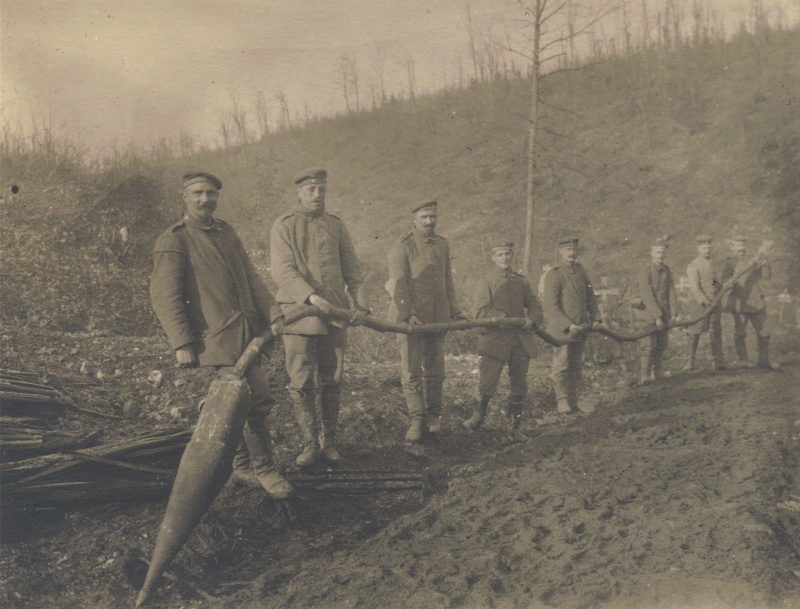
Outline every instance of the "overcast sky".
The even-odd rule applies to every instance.
[[[29,130],[32,117],[45,118],[57,129],[77,137],[95,149],[103,145],[145,144],[163,136],[175,137],[181,130],[210,142],[219,139],[219,114],[233,91],[248,105],[260,90],[270,104],[273,122],[279,117],[275,94],[283,90],[293,114],[329,114],[345,107],[335,63],[344,50],[357,56],[362,100],[369,98],[368,81],[374,77],[375,45],[380,45],[386,57],[384,75],[391,91],[407,88],[406,61],[413,58],[418,88],[432,90],[456,79],[459,68],[469,69],[466,17],[467,0],[142,0],[3,0],[0,24],[3,30],[0,69],[3,123]],[[468,0],[476,23],[481,27],[507,22],[522,15],[516,0]],[[730,25],[747,18],[752,0],[701,0],[701,4],[721,12]],[[780,5],[793,19],[800,8],[799,0],[762,0],[771,11]],[[660,8],[664,0],[647,0]],[[680,0],[689,8],[692,0]]]

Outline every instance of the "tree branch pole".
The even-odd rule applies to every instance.
[[[507,328],[522,328],[528,320],[523,318],[490,318],[414,325],[403,323],[394,323],[367,315],[361,324],[375,331],[402,334],[432,334],[482,328],[500,329]],[[603,325],[594,329],[588,324],[583,324],[578,331],[566,333],[562,336],[555,336],[535,325],[530,331],[551,346],[558,347],[572,342],[581,334],[588,332],[596,332],[620,342],[635,342],[660,330],[653,324],[634,334],[625,334],[619,333]],[[307,317],[313,316],[341,321],[347,323],[353,321],[353,311],[332,307],[331,314],[325,314],[316,306],[300,306],[285,317],[284,324],[289,325]],[[703,320],[721,305],[721,301],[738,279],[756,267],[760,257],[755,257],[751,263],[728,280],[730,287],[725,287],[717,294],[711,307],[701,315],[691,320],[667,324],[667,330],[690,326]],[[262,352],[264,347],[275,337],[268,329],[264,334],[252,340],[234,368],[233,374],[241,378],[249,367]]]

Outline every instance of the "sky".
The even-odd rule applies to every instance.
[[[328,115],[345,109],[338,64],[343,52],[356,58],[363,104],[369,96],[368,81],[377,82],[376,56],[385,57],[383,73],[389,91],[407,90],[409,60],[413,61],[417,90],[434,90],[456,81],[459,71],[470,73],[467,7],[476,30],[496,32],[523,16],[518,0],[144,0],[3,0],[0,10],[0,98],[3,124],[18,132],[30,132],[33,124],[46,125],[79,141],[97,154],[130,143],[143,145],[184,132],[210,144],[220,139],[220,116],[234,95],[248,109],[260,91],[269,106],[271,121],[277,122],[280,109],[275,95],[282,91],[294,116],[306,114]],[[753,0],[701,0],[701,4],[720,13],[732,25],[749,16]],[[800,11],[800,0],[761,0],[770,12],[781,8],[793,19]],[[643,0],[630,0],[634,12]],[[644,0],[662,7],[665,0]],[[692,0],[676,0],[690,9]]]

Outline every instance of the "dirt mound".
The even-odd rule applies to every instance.
[[[358,548],[306,561],[289,583],[275,589],[268,574],[248,592],[215,607],[327,607],[437,608],[442,607],[800,607],[799,514],[789,506],[777,520],[778,506],[792,488],[796,497],[800,481],[784,468],[800,459],[797,392],[800,382],[794,368],[778,377],[750,374],[671,382],[664,390],[640,390],[621,403],[565,426],[545,428],[531,443],[506,449],[493,459],[477,465],[453,468],[447,494],[435,497],[419,511],[401,518]]]

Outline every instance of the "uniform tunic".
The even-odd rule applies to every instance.
[[[271,273],[278,286],[277,299],[285,314],[301,305],[307,304],[310,296],[315,293],[337,307],[350,309],[349,294],[354,297],[363,283],[363,272],[347,229],[338,217],[323,211],[311,211],[299,204],[278,218],[273,225],[271,235]],[[342,380],[346,342],[346,329],[338,322],[327,323],[318,317],[308,317],[288,326],[284,335],[287,371],[290,377],[290,392],[294,400],[311,395],[315,390],[315,370],[320,388],[338,391]],[[323,403],[323,410],[328,406]]]
[[[280,308],[251,262],[237,234],[229,224],[217,219],[209,226],[186,217],[167,229],[157,240],[153,250],[154,264],[150,287],[152,305],[173,350],[193,343],[201,366],[233,366],[249,341],[267,328],[273,319],[281,316]]]
[[[308,304],[308,299],[313,293],[318,295],[337,307],[349,309],[350,304],[347,293],[353,294],[363,285],[363,273],[350,236],[343,222],[337,217],[328,213],[309,211],[299,205],[278,218],[272,227],[270,248],[272,276],[279,288],[276,297],[285,313],[300,305]],[[287,327],[286,333],[311,335],[328,334],[330,326],[316,317],[307,317]]]
[[[476,318],[528,317],[538,325],[542,325],[542,308],[538,299],[534,296],[529,282],[522,275],[496,267],[477,283],[474,301]],[[530,333],[522,329],[510,328],[508,329],[488,329],[482,332],[478,350],[478,354],[490,356],[507,362],[513,345],[520,343],[528,357],[537,357],[537,346]]]
[[[771,280],[771,268],[766,261],[743,274],[732,287],[730,294],[726,298],[724,310],[731,313],[734,321],[734,334],[742,340],[746,333],[746,324],[749,319],[759,338],[768,338],[771,333],[767,322],[766,301],[760,285],[760,279]],[[723,282],[732,278],[736,273],[750,265],[753,261],[735,257],[729,257],[724,261],[721,276]]]
[[[517,402],[524,400],[527,394],[527,374],[529,359],[537,355],[536,344],[528,331],[514,328],[507,329],[487,329],[482,333],[478,349],[480,355],[479,370],[479,391],[482,396],[491,397],[496,391],[503,366],[508,363],[510,385],[510,401]],[[474,301],[476,318],[527,317],[539,326],[542,322],[542,309],[538,299],[533,294],[530,284],[522,275],[496,267],[477,283]]]
[[[641,269],[638,278],[639,292],[644,308],[637,310],[637,316],[643,326],[650,326],[654,324],[656,319],[661,319],[664,323],[668,323],[674,312],[677,312],[677,300],[672,275],[668,266],[649,263]],[[669,330],[665,329],[652,334],[641,341],[643,353],[657,356],[663,353],[668,346]]]
[[[689,286],[689,292],[694,301],[693,305],[690,309],[690,318],[698,317],[704,314],[708,309],[704,303],[706,299],[713,302],[721,287],[717,272],[710,260],[699,254],[687,267],[687,274]],[[686,329],[690,334],[700,334],[711,328],[712,338],[714,345],[721,339],[721,315],[718,307],[711,314],[695,324]]]
[[[448,241],[439,235],[426,236],[415,229],[403,237],[391,250],[389,256],[389,281],[387,288],[391,297],[389,312],[389,320],[395,322],[405,322],[414,314],[424,323],[448,322],[461,312],[455,294]]]

